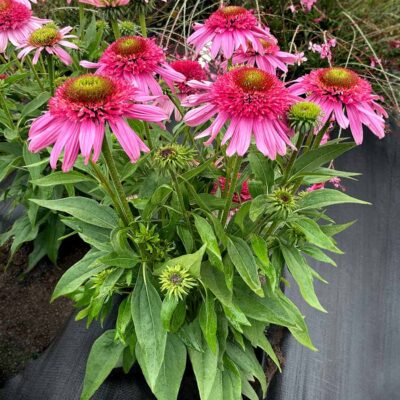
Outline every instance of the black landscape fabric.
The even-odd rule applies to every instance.
[[[317,289],[321,302],[329,313],[325,314],[310,309],[302,301],[295,284],[286,290],[287,295],[300,305],[309,326],[311,336],[319,352],[314,352],[302,347],[289,336],[285,339],[283,348],[286,361],[283,373],[272,382],[267,400],[395,400],[400,399],[400,170],[400,132],[393,132],[380,141],[371,135],[365,135],[365,144],[337,161],[335,168],[364,173],[358,180],[344,182],[348,194],[372,202],[372,206],[349,205],[333,208],[329,214],[341,223],[357,219],[357,223],[348,230],[338,236],[339,247],[345,251],[344,255],[335,257],[339,268],[316,264],[316,269],[329,281],[329,285],[317,283]],[[0,392],[0,398],[6,400],[79,400],[87,357],[92,343],[103,331],[95,323],[87,332],[83,322],[76,323],[71,319],[65,329],[49,348],[37,360],[30,363],[23,373],[10,380]],[[154,399],[136,370],[126,376],[118,370],[110,376],[93,398],[97,400],[137,400]],[[195,400],[196,396],[192,395],[192,382],[184,385],[181,400]]]

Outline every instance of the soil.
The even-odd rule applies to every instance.
[[[28,275],[22,276],[23,272],[26,268],[28,256],[31,249],[28,245],[18,251],[10,265],[5,269],[8,259],[9,244],[0,248],[0,385],[23,369],[28,361],[35,358],[48,347],[51,342],[62,328],[70,316],[73,309],[72,302],[65,298],[60,298],[50,304],[51,295],[58,280],[65,271],[85,254],[87,250],[82,243],[73,238],[64,241],[60,251],[59,261],[57,266],[52,265],[48,260],[42,260]]]

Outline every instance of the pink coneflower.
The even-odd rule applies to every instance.
[[[320,190],[325,188],[325,183],[323,182],[319,183],[317,183],[310,186],[305,190],[308,192],[314,191],[316,190]]]
[[[214,59],[221,49],[225,59],[230,59],[235,51],[241,47],[246,52],[250,42],[254,50],[263,53],[263,47],[259,39],[271,39],[268,29],[262,29],[253,13],[242,7],[236,6],[226,6],[213,13],[203,24],[194,24],[195,31],[188,39],[188,43],[194,45],[198,54],[208,42],[212,42],[211,49],[211,55]]]
[[[68,65],[72,64],[73,61],[71,57],[61,46],[62,46],[74,49],[78,49],[78,46],[64,39],[76,38],[76,36],[67,34],[74,28],[70,27],[66,27],[60,30],[59,30],[52,26],[45,26],[33,32],[30,35],[19,48],[23,49],[18,53],[18,58],[24,59],[31,51],[35,51],[35,54],[31,63],[35,64],[38,62],[40,54],[44,50],[49,54],[55,54],[64,64]]]
[[[245,154],[250,145],[252,134],[254,134],[257,148],[266,156],[275,159],[277,153],[283,155],[286,151],[286,145],[292,145],[288,137],[290,132],[283,118],[289,107],[297,98],[289,93],[284,84],[271,74],[253,67],[243,67],[234,69],[218,78],[215,83],[193,81],[189,83],[192,87],[205,90],[206,93],[188,96],[183,105],[190,106],[201,106],[188,112],[184,119],[188,125],[195,126],[203,124],[216,114],[216,118],[206,130],[199,134],[196,138],[211,136],[205,144],[210,144],[218,134],[226,122],[231,122],[222,140],[222,144],[230,141],[226,152],[229,157],[236,153],[241,156]]]
[[[288,71],[287,65],[294,65],[298,58],[295,55],[281,51],[275,41],[270,40],[260,39],[262,45],[264,50],[262,54],[254,51],[250,45],[246,53],[241,48],[236,52],[232,59],[233,64],[245,64],[251,66],[255,66],[271,74],[276,74],[276,70],[279,69],[284,72]]]
[[[309,74],[296,80],[289,90],[296,95],[307,93],[307,100],[312,101],[320,105],[324,113],[324,121],[332,115],[341,128],[345,129],[349,127],[356,143],[361,144],[363,140],[363,133],[362,124],[366,125],[375,135],[381,138],[385,135],[384,129],[385,125],[384,117],[387,118],[387,113],[375,100],[382,99],[372,93],[371,85],[365,80],[361,78],[353,71],[345,68],[337,67],[314,70]]]
[[[49,20],[41,19],[33,16],[31,10],[25,5],[14,0],[0,0],[0,53],[4,53],[7,47],[9,40],[13,45],[17,46],[21,44],[31,32],[39,28],[44,24],[50,22]]]
[[[35,152],[54,144],[50,159],[50,166],[55,169],[60,152],[64,149],[64,157],[62,167],[63,172],[70,170],[75,162],[80,151],[87,164],[90,159],[95,163],[99,157],[103,141],[105,128],[108,125],[133,163],[140,157],[140,151],[149,152],[148,148],[127,123],[126,118],[157,122],[166,119],[165,113],[157,107],[151,105],[137,104],[136,101],[150,101],[149,97],[139,93],[137,89],[112,78],[99,75],[88,74],[75,78],[70,78],[61,86],[57,89],[56,94],[49,102],[49,111],[34,121],[29,132],[29,150]]]
[[[185,79],[184,75],[176,71],[167,64],[163,50],[155,44],[154,40],[137,36],[127,36],[117,40],[108,47],[104,52],[97,63],[92,63],[87,61],[83,61],[79,64],[87,68],[97,68],[97,73],[109,76],[126,81],[133,84],[142,91],[149,94],[160,96],[163,94],[162,89],[154,76],[158,74],[168,82],[183,82]]]
[[[186,60],[178,60],[170,63],[170,66],[176,71],[180,73],[185,77],[185,81],[181,82],[176,82],[175,85],[171,82],[168,82],[168,85],[173,88],[173,90],[178,98],[181,102],[185,100],[188,95],[199,93],[199,90],[192,87],[188,85],[188,82],[192,80],[201,81],[206,80],[207,76],[205,71],[202,67],[198,61]],[[169,102],[164,109],[170,116],[174,111],[175,121],[180,121],[182,117],[179,111],[172,102]]]

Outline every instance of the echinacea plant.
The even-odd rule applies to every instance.
[[[322,68],[284,83],[279,74],[293,70],[299,56],[281,50],[277,40],[257,18],[256,13],[239,6],[224,6],[213,12],[203,24],[196,23],[187,44],[195,46],[193,53],[174,59],[158,44],[158,36],[147,38],[144,10],[140,17],[141,35],[121,36],[116,20],[111,21],[115,38],[104,39],[105,22],[96,21],[96,12],[90,25],[93,40],[86,44],[81,29],[73,35],[71,27],[61,28],[33,16],[28,1],[0,0],[0,52],[5,52],[10,41],[19,51],[19,58],[32,68],[34,89],[42,94],[21,110],[6,77],[0,82],[1,122],[6,138],[15,141],[13,150],[31,175],[22,182],[30,189],[27,215],[5,238],[16,237],[19,246],[40,211],[40,228],[50,215],[89,245],[91,250],[62,276],[54,291],[53,300],[63,295],[71,299],[79,310],[76,320],[86,319],[88,325],[116,314],[114,328],[105,331],[95,342],[89,355],[81,399],[89,400],[114,368],[122,368],[127,374],[136,362],[157,400],[177,400],[185,370],[194,372],[201,400],[238,400],[244,397],[254,400],[266,395],[268,384],[261,363],[263,352],[280,368],[279,360],[265,334],[273,324],[288,329],[301,345],[315,351],[304,317],[294,302],[285,295],[286,276],[292,277],[305,301],[317,310],[326,311],[314,291],[314,280],[325,280],[310,264],[310,258],[335,265],[328,252],[341,254],[334,236],[352,224],[337,224],[326,214],[328,206],[344,203],[367,204],[340,191],[340,178],[349,178],[357,174],[335,170],[332,161],[356,145],[335,128],[349,128],[357,145],[362,142],[364,125],[380,138],[384,136],[385,113],[369,83],[355,72],[343,67]],[[79,1],[101,9],[130,7],[132,1]],[[197,59],[197,54],[209,51],[210,63]],[[14,52],[13,60],[18,68],[24,68]],[[35,252],[35,259],[46,254],[44,249]],[[93,73],[84,73],[83,67],[94,69]],[[64,230],[54,237],[63,239]],[[52,234],[46,227],[46,239]],[[8,48],[11,58],[15,48]]]

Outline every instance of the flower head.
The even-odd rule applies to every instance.
[[[318,124],[322,113],[321,107],[317,104],[312,102],[305,101],[301,101],[292,105],[288,113],[288,118],[290,125],[295,131],[307,133],[314,127]]]
[[[170,144],[159,148],[155,153],[154,157],[155,161],[159,164],[162,169],[170,168],[175,169],[183,169],[187,168],[194,159],[195,155],[195,151],[189,147],[177,144]]]
[[[78,49],[78,46],[66,40],[67,39],[76,38],[76,36],[67,34],[74,28],[70,27],[66,27],[60,30],[59,30],[53,25],[48,24],[32,32],[26,40],[18,47],[22,49],[18,54],[18,58],[25,58],[31,51],[35,52],[32,62],[34,65],[38,62],[40,54],[44,50],[49,54],[55,54],[64,64],[68,65],[72,64],[72,58],[61,46],[74,49]]]
[[[30,33],[39,28],[44,24],[51,21],[38,18],[33,16],[29,7],[15,0],[0,0],[0,53],[4,53],[7,47],[9,41],[15,46],[17,46],[24,42],[26,38]]]
[[[311,73],[300,78],[290,87],[290,91],[295,95],[307,94],[307,100],[314,102],[320,105],[324,114],[322,122],[325,123],[327,119],[331,116],[335,119],[341,128],[346,129],[349,127],[356,143],[361,145],[363,138],[363,132],[362,125],[366,125],[375,135],[381,138],[385,135],[384,129],[385,125],[384,117],[388,118],[386,111],[375,101],[381,98],[373,94],[370,84],[365,80],[360,77],[353,71],[349,69],[340,67],[331,67],[312,71]]]
[[[277,44],[276,39],[272,40],[260,39],[263,49],[262,54],[254,50],[250,44],[246,52],[241,49],[236,52],[232,59],[232,64],[245,64],[249,66],[255,66],[271,74],[276,74],[276,70],[279,69],[284,72],[288,71],[287,65],[292,65],[296,63],[297,59],[296,55],[281,51],[279,46]]]
[[[287,189],[276,189],[269,197],[269,207],[267,208],[268,212],[285,218],[292,212],[293,212],[296,206],[296,200],[291,190]]]
[[[156,73],[169,82],[182,82],[186,79],[182,74],[171,68],[166,62],[163,50],[155,43],[153,39],[144,38],[140,36],[126,36],[112,43],[105,51],[97,63],[92,63],[85,61],[80,62],[82,66],[90,68],[98,68],[96,73],[108,76],[134,84],[138,88],[145,93],[160,96],[163,94],[161,87],[155,78]]]
[[[189,96],[183,104],[187,106],[201,106],[188,112],[185,117],[186,123],[191,126],[195,126],[203,124],[216,114],[216,118],[207,129],[197,136],[197,138],[211,136],[205,144],[210,144],[222,129],[226,122],[231,121],[222,140],[222,144],[229,142],[227,153],[228,157],[234,154],[244,155],[250,145],[252,135],[254,135],[257,148],[265,155],[274,159],[277,153],[283,155],[286,151],[286,145],[292,145],[288,137],[290,131],[283,119],[290,105],[298,99],[289,93],[282,82],[273,75],[259,69],[251,67],[243,67],[234,69],[219,77],[215,83],[193,81],[188,84],[195,88],[203,89],[205,93]]]
[[[166,118],[164,112],[156,106],[140,104],[137,101],[147,101],[152,99],[126,84],[105,76],[88,74],[69,79],[57,89],[55,96],[49,101],[49,111],[34,121],[29,132],[29,150],[35,152],[54,144],[50,159],[51,166],[55,169],[60,153],[64,148],[63,171],[67,171],[73,166],[80,151],[87,164],[90,158],[94,163],[99,157],[104,136],[105,127],[107,123],[132,162],[136,161],[140,156],[141,151],[148,152],[148,148],[127,123],[126,118],[130,118],[157,122]]]
[[[253,13],[240,6],[227,6],[221,8],[215,12],[206,20],[204,24],[194,24],[195,31],[188,39],[188,43],[194,45],[198,54],[208,42],[212,42],[211,49],[211,55],[214,59],[221,50],[226,59],[230,59],[234,51],[242,47],[246,53],[249,42],[256,51],[263,53],[263,48],[260,39],[263,38],[267,40],[272,38],[268,29],[262,29]]]
[[[162,272],[159,279],[161,286],[162,291],[166,292],[167,296],[174,297],[181,300],[188,294],[191,289],[197,285],[195,278],[190,274],[189,270],[180,264],[177,264],[173,266],[167,266]]]

